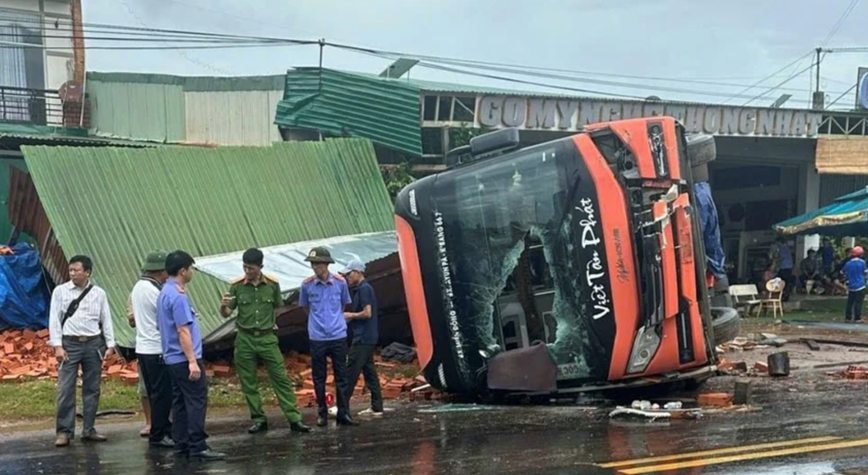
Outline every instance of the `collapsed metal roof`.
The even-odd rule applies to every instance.
[[[38,197],[38,207],[43,209],[50,228],[43,222],[34,223],[50,239],[49,228],[57,240],[52,250],[43,250],[43,259],[86,254],[94,258],[94,281],[107,290],[119,341],[124,347],[133,345],[134,330],[126,324],[125,311],[126,297],[137,277],[144,257],[149,251],[184,249],[197,258],[288,243],[393,230],[392,204],[378,169],[372,143],[361,139],[337,139],[324,142],[285,142],[266,147],[218,147],[213,149],[169,146],[146,149],[60,147],[21,147]],[[219,295],[228,288],[225,282],[202,272],[191,284],[189,294],[199,316],[203,335],[207,335],[226,322],[218,313]],[[27,200],[10,196],[10,203],[25,203],[34,201],[32,193]],[[62,267],[52,272],[66,281]]]
[[[395,231],[354,235],[335,237],[322,240],[314,240],[262,248],[265,270],[279,280],[280,286],[285,296],[292,293],[301,287],[302,281],[312,275],[311,266],[304,259],[311,248],[318,246],[327,247],[336,263],[331,265],[332,272],[339,272],[351,259],[357,259],[367,264],[397,253],[397,244]],[[243,274],[242,261],[243,250],[214,256],[207,256],[197,259],[196,268],[207,274],[224,282],[229,282]],[[205,343],[217,342],[235,333],[234,318],[214,331],[204,339]]]

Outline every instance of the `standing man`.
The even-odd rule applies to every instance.
[[[788,301],[794,282],[794,275],[793,271],[794,265],[794,257],[792,252],[783,236],[779,236],[773,249],[773,257],[778,269],[778,276],[786,283],[782,297],[782,301]]]
[[[311,429],[301,422],[302,416],[296,405],[296,398],[292,384],[287,374],[274,329],[276,325],[275,310],[282,305],[283,301],[278,280],[262,273],[263,253],[258,249],[253,248],[246,250],[242,257],[244,275],[232,282],[229,293],[223,295],[220,308],[220,314],[227,318],[237,309],[236,325],[237,331],[234,347],[234,363],[253,422],[247,433],[253,434],[267,431],[268,427],[258,388],[257,363],[261,359],[267,370],[270,382],[283,412],[290,424],[291,431],[306,433]]]
[[[349,416],[348,405],[348,382],[346,376],[347,352],[346,342],[347,334],[347,325],[343,314],[344,306],[351,303],[347,285],[343,277],[331,274],[327,266],[334,262],[326,248],[318,247],[311,250],[305,260],[310,263],[315,275],[308,278],[302,283],[299,296],[299,306],[304,307],[308,315],[308,328],[312,361],[312,375],[318,407],[317,426],[322,427],[327,425],[328,407],[326,401],[325,388],[327,369],[327,357],[331,357],[337,394],[336,399],[338,407],[337,424],[351,426],[359,425]]]
[[[194,259],[188,253],[179,250],[169,253],[166,259],[166,266],[169,278],[161,289],[157,302],[158,327],[160,331],[162,355],[173,383],[173,403],[172,410],[173,434],[177,453],[204,460],[222,460],[226,455],[210,449],[206,443],[207,436],[205,429],[208,384],[203,368],[201,339],[196,315],[190,304],[185,288],[192,279]]]
[[[369,415],[378,417],[383,415],[383,401],[377,373],[374,364],[373,355],[378,339],[378,308],[375,294],[371,285],[364,278],[365,265],[358,260],[352,260],[347,265],[343,273],[349,285],[352,302],[349,311],[343,314],[352,331],[352,342],[349,352],[347,367],[348,377],[347,408],[360,373],[363,373],[365,382],[371,393],[371,407],[358,414],[365,416]]]
[[[141,380],[144,384],[151,411],[149,441],[151,447],[168,448],[175,447],[171,436],[171,428],[170,416],[172,405],[172,384],[168,370],[163,361],[161,339],[157,318],[157,301],[163,285],[167,281],[166,262],[166,254],[162,252],[152,252],[147,256],[142,270],[143,274],[134,286],[130,295],[136,330],[136,351]]]
[[[142,407],[144,420],[145,424],[138,434],[142,437],[149,437],[151,428],[151,408],[144,377],[142,374],[141,364],[137,364],[137,371],[138,375],[137,386],[137,394],[139,395]],[[132,295],[129,295],[127,301],[127,307],[126,307],[128,323],[131,328],[135,329],[136,325],[132,301]]]
[[[862,323],[861,314],[866,292],[866,263],[862,258],[864,254],[864,249],[860,246],[855,246],[851,252],[851,257],[842,268],[847,280],[848,296],[845,313],[845,321],[853,321],[857,323]]]
[[[835,255],[835,251],[829,238],[823,238],[822,244],[819,252],[822,260],[822,272],[824,276],[829,276],[832,272],[834,264]]]
[[[56,428],[57,437],[55,445],[59,447],[68,446],[74,435],[76,411],[76,384],[79,367],[82,372],[83,429],[82,440],[100,442],[107,441],[106,437],[98,433],[94,427],[96,414],[99,404],[102,361],[114,353],[115,344],[110,310],[104,290],[90,282],[93,262],[88,256],[76,255],[69,260],[70,281],[57,286],[52,294],[49,319],[50,343],[54,348],[59,366],[58,373]]]

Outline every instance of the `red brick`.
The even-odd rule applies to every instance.
[[[732,404],[732,395],[728,393],[705,393],[698,395],[697,402],[699,406],[728,406]]]
[[[41,338],[42,339],[46,339],[49,337],[50,333],[48,329],[45,329],[41,330],[36,333],[37,337]]]
[[[768,371],[768,367],[767,363],[760,362],[756,362],[754,366],[754,369],[759,372],[767,373]]]

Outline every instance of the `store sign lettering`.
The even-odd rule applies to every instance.
[[[606,280],[606,273],[599,252],[600,239],[596,232],[597,225],[596,214],[593,201],[585,197],[576,209],[584,213],[585,217],[580,221],[581,231],[581,244],[583,249],[592,249],[592,257],[586,262],[586,283],[591,290],[590,295],[594,308],[593,319],[597,320],[611,313],[609,296],[604,284]]]
[[[679,120],[688,132],[740,136],[805,137],[816,137],[822,116],[818,113],[804,110],[749,108],[731,106],[699,105],[695,106],[675,103],[632,101],[606,101],[534,98],[493,95],[480,97],[477,101],[476,117],[478,125],[490,128],[515,127],[522,129],[576,131],[588,124],[623,119],[660,116],[672,116]],[[863,101],[868,104],[868,94],[862,94]],[[868,88],[863,75],[863,89]]]

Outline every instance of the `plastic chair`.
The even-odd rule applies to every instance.
[[[761,311],[764,315],[770,307],[773,311],[773,315],[776,319],[779,310],[782,318],[784,314],[782,303],[782,296],[786,284],[781,278],[776,278],[766,282],[766,289],[768,293],[768,298],[762,299],[760,306]]]

